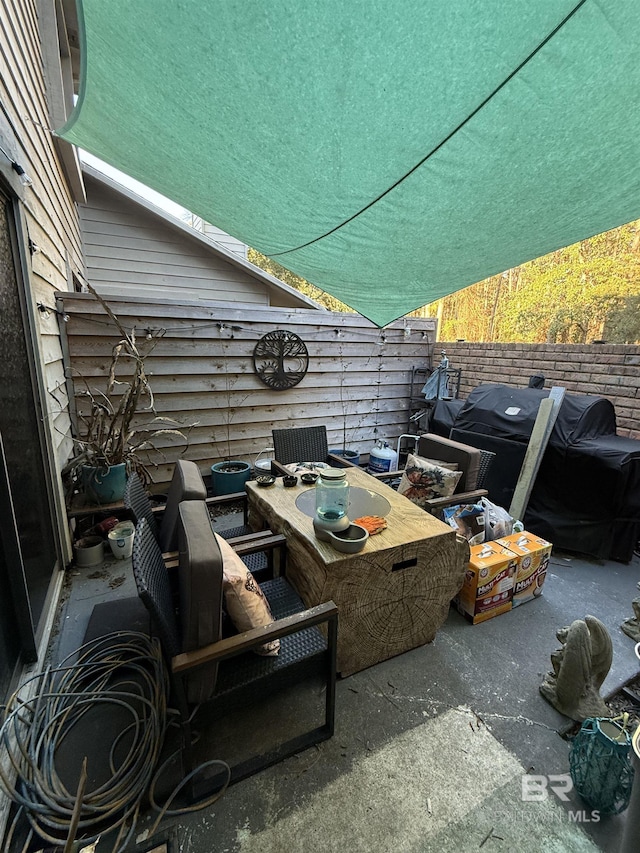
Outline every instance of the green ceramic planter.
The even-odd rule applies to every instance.
[[[99,504],[107,504],[121,501],[124,495],[126,483],[126,463],[121,463],[104,469],[88,466],[82,466],[81,480],[85,494],[89,500]]]
[[[251,476],[252,468],[249,463],[237,460],[231,460],[223,462],[217,463],[211,466],[212,491],[215,496],[230,494],[244,491],[245,484]]]

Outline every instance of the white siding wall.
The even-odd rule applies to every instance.
[[[36,312],[39,335],[37,356],[42,366],[47,394],[48,423],[58,470],[66,461],[71,448],[69,418],[66,411],[67,398],[61,346],[55,309],[54,292],[69,289],[72,272],[83,276],[82,252],[77,209],[49,125],[49,113],[43,67],[42,39],[58,38],[50,27],[51,17],[44,23],[39,16],[37,0],[6,0],[0,7],[0,100],[2,104],[0,115],[0,133],[3,143],[32,179],[34,185],[24,190],[22,210],[29,238],[39,249],[31,258],[30,282],[33,305],[40,303],[50,309],[50,314]]]
[[[92,179],[87,178],[87,204],[80,209],[88,281],[104,296],[124,296],[131,295],[190,300],[203,299],[234,303],[240,302],[267,306],[270,301],[269,289],[260,281],[216,254],[196,238],[190,239],[188,235],[171,227],[145,208]]]
[[[201,220],[203,233],[208,237],[241,257],[246,259],[247,255],[247,245],[241,241],[225,233],[215,226]]]

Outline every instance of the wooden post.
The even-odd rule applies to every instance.
[[[565,394],[565,389],[555,385],[550,391],[549,397],[542,400],[538,412],[509,509],[509,513],[514,519],[522,520],[526,510],[539,468]]]

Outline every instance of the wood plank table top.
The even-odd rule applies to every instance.
[[[264,488],[251,481],[246,484],[249,500],[249,522],[256,529],[266,526],[286,536],[288,549],[287,575],[309,608],[332,598],[339,610],[338,669],[344,676],[431,640],[447,615],[450,601],[462,585],[468,557],[468,545],[458,541],[454,530],[360,469],[350,467],[346,472],[349,485],[387,499],[389,507],[386,529],[368,539],[363,550],[356,554],[343,554],[315,536],[312,517],[297,506],[296,501],[303,490],[314,490],[315,486],[284,487],[279,477],[273,486]]]

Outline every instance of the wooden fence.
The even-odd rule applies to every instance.
[[[151,454],[154,481],[160,485],[168,480],[175,459],[180,456],[194,460],[206,476],[212,463],[229,458],[253,462],[260,451],[271,446],[271,428],[326,424],[330,447],[348,446],[368,453],[377,438],[385,438],[395,444],[398,436],[407,431],[412,367],[431,367],[436,320],[424,318],[398,321],[381,331],[358,314],[337,314],[318,310],[272,308],[239,305],[234,308],[208,303],[109,297],[109,305],[127,331],[134,328],[142,349],[147,345],[151,351],[145,362],[154,396],[156,414],[173,418],[190,431],[188,448],[166,437]],[[68,364],[67,374],[76,387],[69,391],[79,412],[87,402],[80,392],[85,381],[96,390],[104,390],[118,331],[101,305],[89,294],[58,293],[60,309],[69,319],[61,325]],[[275,391],[264,385],[254,371],[253,352],[258,339],[277,328],[293,332],[305,342],[309,356],[308,372],[299,384],[289,390]],[[137,419],[140,424],[149,416],[142,413]]]

